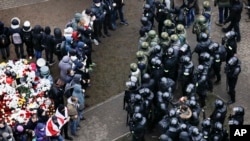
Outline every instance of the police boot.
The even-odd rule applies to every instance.
[[[226,103],[229,105],[235,103],[235,100],[230,100]]]

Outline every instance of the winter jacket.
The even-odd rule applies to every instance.
[[[42,51],[43,49],[41,45],[42,37],[43,36],[42,33],[42,27],[40,25],[36,25],[33,29],[32,37],[32,41],[34,49],[38,51]]]
[[[7,137],[10,136],[12,136],[12,140],[15,141],[15,140],[13,136],[13,132],[11,127],[5,123],[4,122],[4,127],[2,128],[0,128],[0,140],[3,141],[1,140],[6,141],[7,141]]]
[[[10,33],[9,28],[5,27],[4,26],[4,22],[3,24],[0,20],[0,48],[7,47],[9,46],[11,42],[10,41]],[[3,41],[4,38],[4,43]]]
[[[78,106],[78,104],[77,103],[73,103],[71,99],[71,98],[70,96],[67,100],[68,115],[69,115],[71,119],[75,119],[75,116],[79,115],[78,114],[77,110]]]
[[[85,103],[84,95],[83,90],[81,86],[82,85],[77,84],[74,84],[74,86],[72,96],[74,96],[78,98],[79,110],[83,110]],[[78,75],[77,73],[76,75]]]
[[[68,75],[67,71],[71,69],[72,69],[72,64],[71,64],[69,56],[64,56],[61,61],[60,61],[58,65],[59,65],[60,71],[60,77],[63,81],[67,83],[68,82],[70,82],[72,78],[70,75]]]
[[[35,130],[36,141],[49,141],[49,139],[46,135],[45,128],[46,128],[46,124],[44,123],[38,123],[37,126],[36,125],[34,132]]]

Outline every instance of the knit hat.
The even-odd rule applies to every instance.
[[[51,32],[51,28],[48,26],[46,26],[44,30],[44,31],[48,36]]]
[[[18,132],[23,132],[24,128],[22,125],[18,125],[16,128]]]
[[[29,21],[25,21],[23,25],[23,31],[27,32],[31,31],[32,28],[30,22]]]
[[[71,27],[66,27],[68,28],[64,29],[64,36],[67,37],[71,37],[73,32],[73,28]]]
[[[43,130],[45,127],[43,123],[38,123],[37,126],[38,131],[39,130]]]
[[[45,77],[50,75],[50,71],[48,66],[42,66],[40,69],[40,73],[42,77]]]
[[[41,67],[46,65],[46,63],[45,59],[41,58],[39,58],[36,62],[37,65],[40,69]]]
[[[16,29],[19,28],[20,24],[20,19],[17,17],[15,17],[11,19],[11,27],[12,29]]]
[[[86,9],[85,12],[87,15],[91,14],[91,10],[90,9]]]

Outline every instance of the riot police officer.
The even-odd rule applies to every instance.
[[[233,107],[233,112],[232,116],[230,113],[228,124],[229,122],[229,125],[243,125],[244,123],[244,107],[240,106],[237,106]]]
[[[228,102],[228,104],[231,104],[235,102],[235,88],[237,83],[238,77],[239,73],[240,75],[241,69],[241,65],[240,65],[241,63],[239,59],[235,56],[233,57],[231,57],[226,64],[225,69],[226,77],[227,81],[228,93],[229,94],[231,99]]]
[[[168,48],[169,48],[171,41],[171,40],[167,32],[162,32],[160,36],[161,37],[160,40],[159,45],[161,46],[163,54],[165,54],[166,53]]]
[[[175,25],[170,19],[166,19],[164,22],[164,25],[162,29],[163,32],[167,32],[170,36],[173,34],[175,34]]]
[[[154,27],[154,20],[155,16],[154,12],[152,8],[153,5],[147,4],[145,4],[143,8],[144,9],[142,15],[148,18],[148,20],[152,23],[152,27]]]
[[[147,121],[145,117],[140,113],[135,113],[133,116],[133,118],[131,122],[130,123],[130,130],[132,134],[132,140],[135,141],[145,141],[144,137],[147,125]]]
[[[215,106],[213,111],[211,115],[210,116],[211,121],[212,123],[219,122],[223,124],[225,120],[227,112],[227,107],[225,103],[220,99],[216,99],[214,103]]]
[[[168,47],[167,53],[163,55],[162,61],[164,69],[164,76],[167,77],[168,77],[174,80],[175,81],[177,80],[178,74],[178,70],[179,64],[178,57],[179,56],[175,55],[174,48],[170,47],[169,49]]]
[[[192,82],[193,76],[194,66],[192,61],[190,57],[188,56],[183,56],[182,60],[181,61],[180,76],[182,90],[183,96],[184,96],[188,95],[186,93],[186,88],[188,84]]]
[[[144,16],[140,18],[142,19],[140,20],[142,25],[139,31],[140,37],[146,36],[146,32],[147,34],[152,28],[152,24],[148,19],[148,18]]]
[[[154,79],[152,79],[150,74],[148,73],[144,73],[142,76],[142,81],[141,88],[148,88],[154,93],[156,93],[156,85],[154,84],[156,84]]]
[[[147,72],[148,72],[147,68],[148,70],[148,59],[146,55],[145,56],[144,52],[139,50],[139,51],[136,52],[137,61],[137,65],[141,72],[141,76],[142,75]]]
[[[227,54],[226,58],[226,62],[237,53],[237,43],[236,36],[236,32],[232,31],[228,31],[230,32],[225,33],[224,37],[222,39],[222,46],[223,44],[226,49]]]
[[[207,94],[208,86],[207,81],[208,77],[206,71],[205,72],[205,67],[202,65],[198,65],[194,73],[193,81],[195,85],[196,93],[197,93],[199,97],[199,101],[202,108],[203,107],[205,106],[205,101]]]
[[[208,22],[204,16],[203,15],[199,15],[196,19],[193,25],[192,33],[196,34],[197,40],[198,42],[199,40],[198,38],[201,32],[209,34],[207,33],[209,33],[208,26]]]

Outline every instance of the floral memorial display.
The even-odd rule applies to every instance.
[[[17,121],[22,123],[26,123],[32,114],[36,113],[37,108],[42,108],[47,111],[47,115],[51,115],[55,112],[53,100],[48,97],[48,92],[50,89],[52,84],[48,79],[40,77],[39,74],[38,69],[35,63],[31,63],[25,59],[21,59],[16,61],[10,59],[7,63],[3,62],[0,65],[0,118],[4,118],[8,125],[13,125]]]

